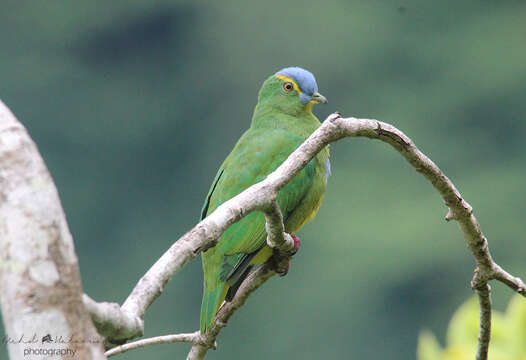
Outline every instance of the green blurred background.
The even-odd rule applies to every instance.
[[[524,230],[526,167],[526,3],[522,1],[337,1],[327,2],[281,1],[88,1],[5,1],[0,14],[0,97],[26,126],[39,147],[56,182],[74,238],[85,291],[97,300],[122,302],[148,267],[178,238],[196,223],[204,197],[220,163],[249,124],[259,87],[264,79],[284,66],[299,65],[312,71],[330,104],[314,108],[321,120],[334,110],[348,116],[376,118],[396,125],[445,171],[475,210],[497,261],[511,272],[526,277]],[[302,247],[285,278],[273,278],[254,294],[220,334],[218,351],[209,352],[209,359],[414,359],[418,332],[427,327],[443,341],[446,325],[455,309],[473,293],[468,285],[475,265],[456,224],[443,221],[447,209],[433,187],[385,143],[353,138],[332,145],[332,173],[325,201],[316,219],[301,230]],[[146,314],[146,336],[197,330],[202,287],[201,263],[197,259],[176,276]],[[119,359],[184,359],[189,347],[185,344],[157,346],[126,353]],[[512,292],[497,284],[493,285],[496,308],[503,308]],[[0,358],[7,356],[3,347]]]

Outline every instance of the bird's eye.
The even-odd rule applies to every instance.
[[[282,87],[285,92],[291,92],[294,88],[293,84],[290,82],[285,82]]]

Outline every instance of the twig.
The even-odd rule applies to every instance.
[[[112,349],[105,352],[105,356],[109,358],[110,357],[116,355],[121,354],[130,350],[136,349],[151,345],[164,344],[179,342],[186,342],[193,343],[198,340],[200,335],[198,331],[193,333],[187,333],[181,334],[167,335],[149,338],[140,340],[126,344],[118,346]]]
[[[476,356],[476,360],[487,359],[491,333],[491,325],[492,307],[490,295],[490,286],[486,283],[479,289],[475,289],[478,295],[480,308],[480,322],[478,340]]]
[[[274,200],[268,208],[264,212],[266,221],[267,243],[270,247],[278,250],[282,252],[290,252],[294,246],[294,242],[292,238],[289,234],[285,233],[282,214],[277,201]]]
[[[494,264],[491,278],[499,281],[505,284],[512,289],[526,298],[526,286],[523,281],[519,278],[511,275],[502,269],[498,264]]]
[[[274,249],[274,258],[272,259],[275,271],[282,276],[288,272],[288,264],[293,253],[294,245],[294,241],[290,235],[285,232],[282,214],[278,204],[275,199],[270,206],[265,210],[267,241],[267,245],[273,249]]]

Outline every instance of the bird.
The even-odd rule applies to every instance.
[[[308,138],[322,124],[311,111],[314,104],[327,103],[327,99],[319,93],[315,77],[312,73],[299,67],[287,67],[268,77],[259,90],[258,99],[249,128],[240,138],[230,153],[219,168],[204,202],[201,213],[201,221],[220,205],[254,184],[263,180],[289,157],[288,156]],[[216,245],[202,252],[202,264],[204,276],[200,324],[200,333],[207,334],[211,328],[216,314],[223,301],[231,301],[240,285],[253,268],[263,263],[272,256],[272,250],[266,243],[265,216],[260,212],[253,211],[229,227],[221,236]],[[294,234],[316,215],[325,194],[327,180],[330,174],[329,148],[327,145],[278,193],[277,201],[283,215],[285,231],[293,236],[296,251],[299,246],[299,240]]]

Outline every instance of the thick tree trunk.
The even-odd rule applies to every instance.
[[[74,249],[73,240],[68,228],[55,186],[35,144],[30,138],[26,130],[16,119],[6,106],[0,100],[0,295],[3,320],[7,334],[5,339],[11,360],[71,357],[75,359],[105,359],[103,345],[82,302],[82,290],[77,258]]]

